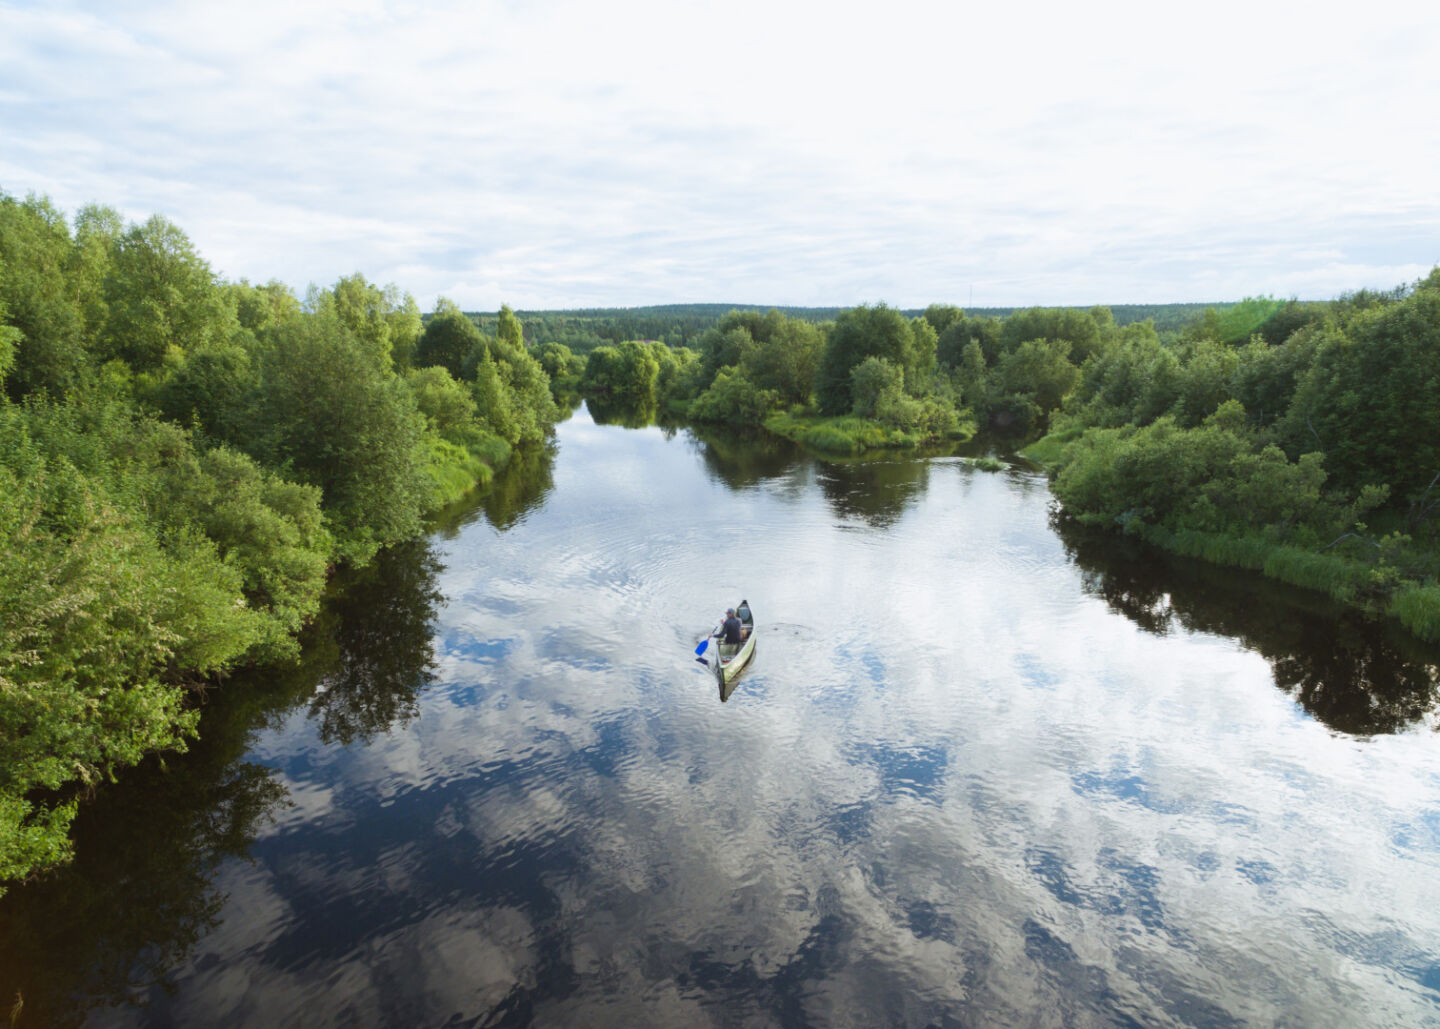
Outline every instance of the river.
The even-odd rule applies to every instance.
[[[1418,1025],[1440,1023],[1440,655],[1394,630],[1265,580],[1173,558],[1059,521],[1042,475],[1018,462],[988,473],[959,456],[821,462],[778,440],[597,423],[583,408],[559,427],[555,446],[523,458],[484,499],[446,514],[432,536],[340,581],[296,668],[240,678],[214,691],[192,753],[149,762],[102,789],[77,820],[77,862],[0,900],[0,1010],[23,1000],[16,1026],[545,1025],[549,1026]],[[693,653],[698,637],[743,596],[758,619],[756,657],[726,698]]]

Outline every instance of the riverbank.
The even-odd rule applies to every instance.
[[[767,431],[822,454],[854,455],[871,449],[911,449],[943,439],[954,442],[965,442],[974,437],[976,429],[973,421],[966,420],[959,423],[957,428],[941,437],[931,433],[899,429],[874,420],[851,416],[832,417],[778,413],[765,419],[762,424]]]
[[[1398,533],[1375,539],[1351,532],[1324,546],[1303,546],[1262,535],[1240,535],[1183,527],[1169,527],[1149,522],[1133,508],[1112,519],[1098,517],[1092,512],[1064,507],[1067,516],[1131,536],[1178,555],[1257,572],[1272,579],[1323,593],[1339,602],[1370,615],[1393,618],[1421,640],[1440,643],[1440,583],[1413,571],[1435,561],[1435,556]],[[1053,485],[1071,458],[1071,444],[1084,439],[1084,431],[1072,428],[1043,437],[1018,452],[1044,469]],[[1342,542],[1350,544],[1348,553],[1331,550]]]

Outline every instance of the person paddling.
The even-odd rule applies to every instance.
[[[734,608],[727,608],[725,617],[723,621],[721,630],[723,643],[737,645],[742,642],[742,624],[736,613]]]

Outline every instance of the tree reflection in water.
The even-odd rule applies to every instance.
[[[824,496],[839,516],[849,519],[859,518],[873,528],[887,528],[897,523],[907,509],[915,503],[928,490],[930,463],[925,460],[890,459],[884,460],[827,461],[820,467],[818,482]]]
[[[75,861],[44,878],[10,890],[0,903],[0,1010],[8,1011],[18,996],[23,1002],[16,1026],[78,1026],[97,1007],[141,1003],[150,989],[165,988],[168,971],[182,966],[195,942],[215,928],[227,898],[214,886],[215,873],[228,858],[244,857],[259,833],[288,802],[287,790],[274,770],[244,759],[258,733],[305,705],[326,742],[360,742],[412,718],[420,691],[435,679],[431,627],[440,598],[435,581],[441,566],[428,542],[419,541],[382,552],[368,569],[338,573],[320,616],[307,632],[300,661],[284,668],[255,670],[208,690],[198,738],[186,754],[151,758],[104,787],[81,810],[74,827]]]
[[[707,425],[690,427],[687,431],[708,472],[730,489],[739,490],[791,474],[807,463],[802,451],[791,442],[764,431],[751,428],[727,428]]]
[[[505,467],[498,472],[486,490],[468,496],[436,513],[431,520],[433,528],[446,539],[455,539],[462,529],[483,516],[491,525],[502,531],[511,527],[543,504],[553,489],[553,467],[558,448],[553,440],[544,444],[517,449]]]
[[[541,507],[553,489],[553,471],[557,448],[554,442],[545,445],[524,449],[513,454],[511,461],[479,498],[480,508],[492,526],[501,531],[511,528],[532,511]]]
[[[1178,557],[1115,534],[1080,525],[1058,514],[1052,521],[1070,558],[1084,572],[1084,588],[1146,631],[1162,636],[1177,628],[1232,637],[1270,662],[1276,685],[1296,699],[1316,719],[1338,732],[1367,735],[1397,732],[1436,712],[1440,697],[1440,648],[1428,647],[1389,623],[1368,619],[1317,594],[1263,578],[1257,574]]]
[[[418,694],[435,680],[432,625],[441,596],[435,582],[442,568],[434,551],[427,541],[415,541],[383,550],[367,568],[338,575],[334,595],[314,633],[335,657],[319,680],[308,705],[310,716],[318,721],[322,742],[347,744],[364,741],[395,726],[405,726],[418,712]]]
[[[17,1025],[80,1025],[90,1008],[130,1003],[154,986],[165,986],[167,971],[180,965],[195,942],[215,927],[226,898],[213,885],[214,872],[225,859],[243,855],[259,831],[286,801],[286,790],[271,769],[241,759],[269,714],[294,706],[296,681],[287,675],[269,680],[258,676],[232,679],[207,702],[199,738],[184,755],[148,760],[82,806],[74,827],[75,862],[42,879],[13,890],[0,901],[0,994],[7,1008],[18,994],[24,1003]],[[254,704],[256,694],[263,694],[270,706]]]
[[[635,404],[611,402],[589,397],[586,401],[587,408],[596,425],[615,425],[627,428],[636,429],[648,427],[656,422],[658,412],[655,403]]]

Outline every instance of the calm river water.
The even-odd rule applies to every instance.
[[[987,474],[958,457],[822,463],[782,443],[597,424],[583,409],[560,427],[556,447],[525,459],[483,501],[341,585],[296,668],[229,683],[208,703],[203,740],[186,756],[148,764],[102,790],[80,819],[76,865],[0,900],[0,1012],[22,997],[18,1026],[545,1025],[549,1026],[1412,1025],[1440,1023],[1440,751],[1436,652],[1294,590],[1149,552],[1057,523],[1043,475],[1017,466]],[[757,656],[727,699],[692,653],[699,635],[744,596],[758,617]]]

